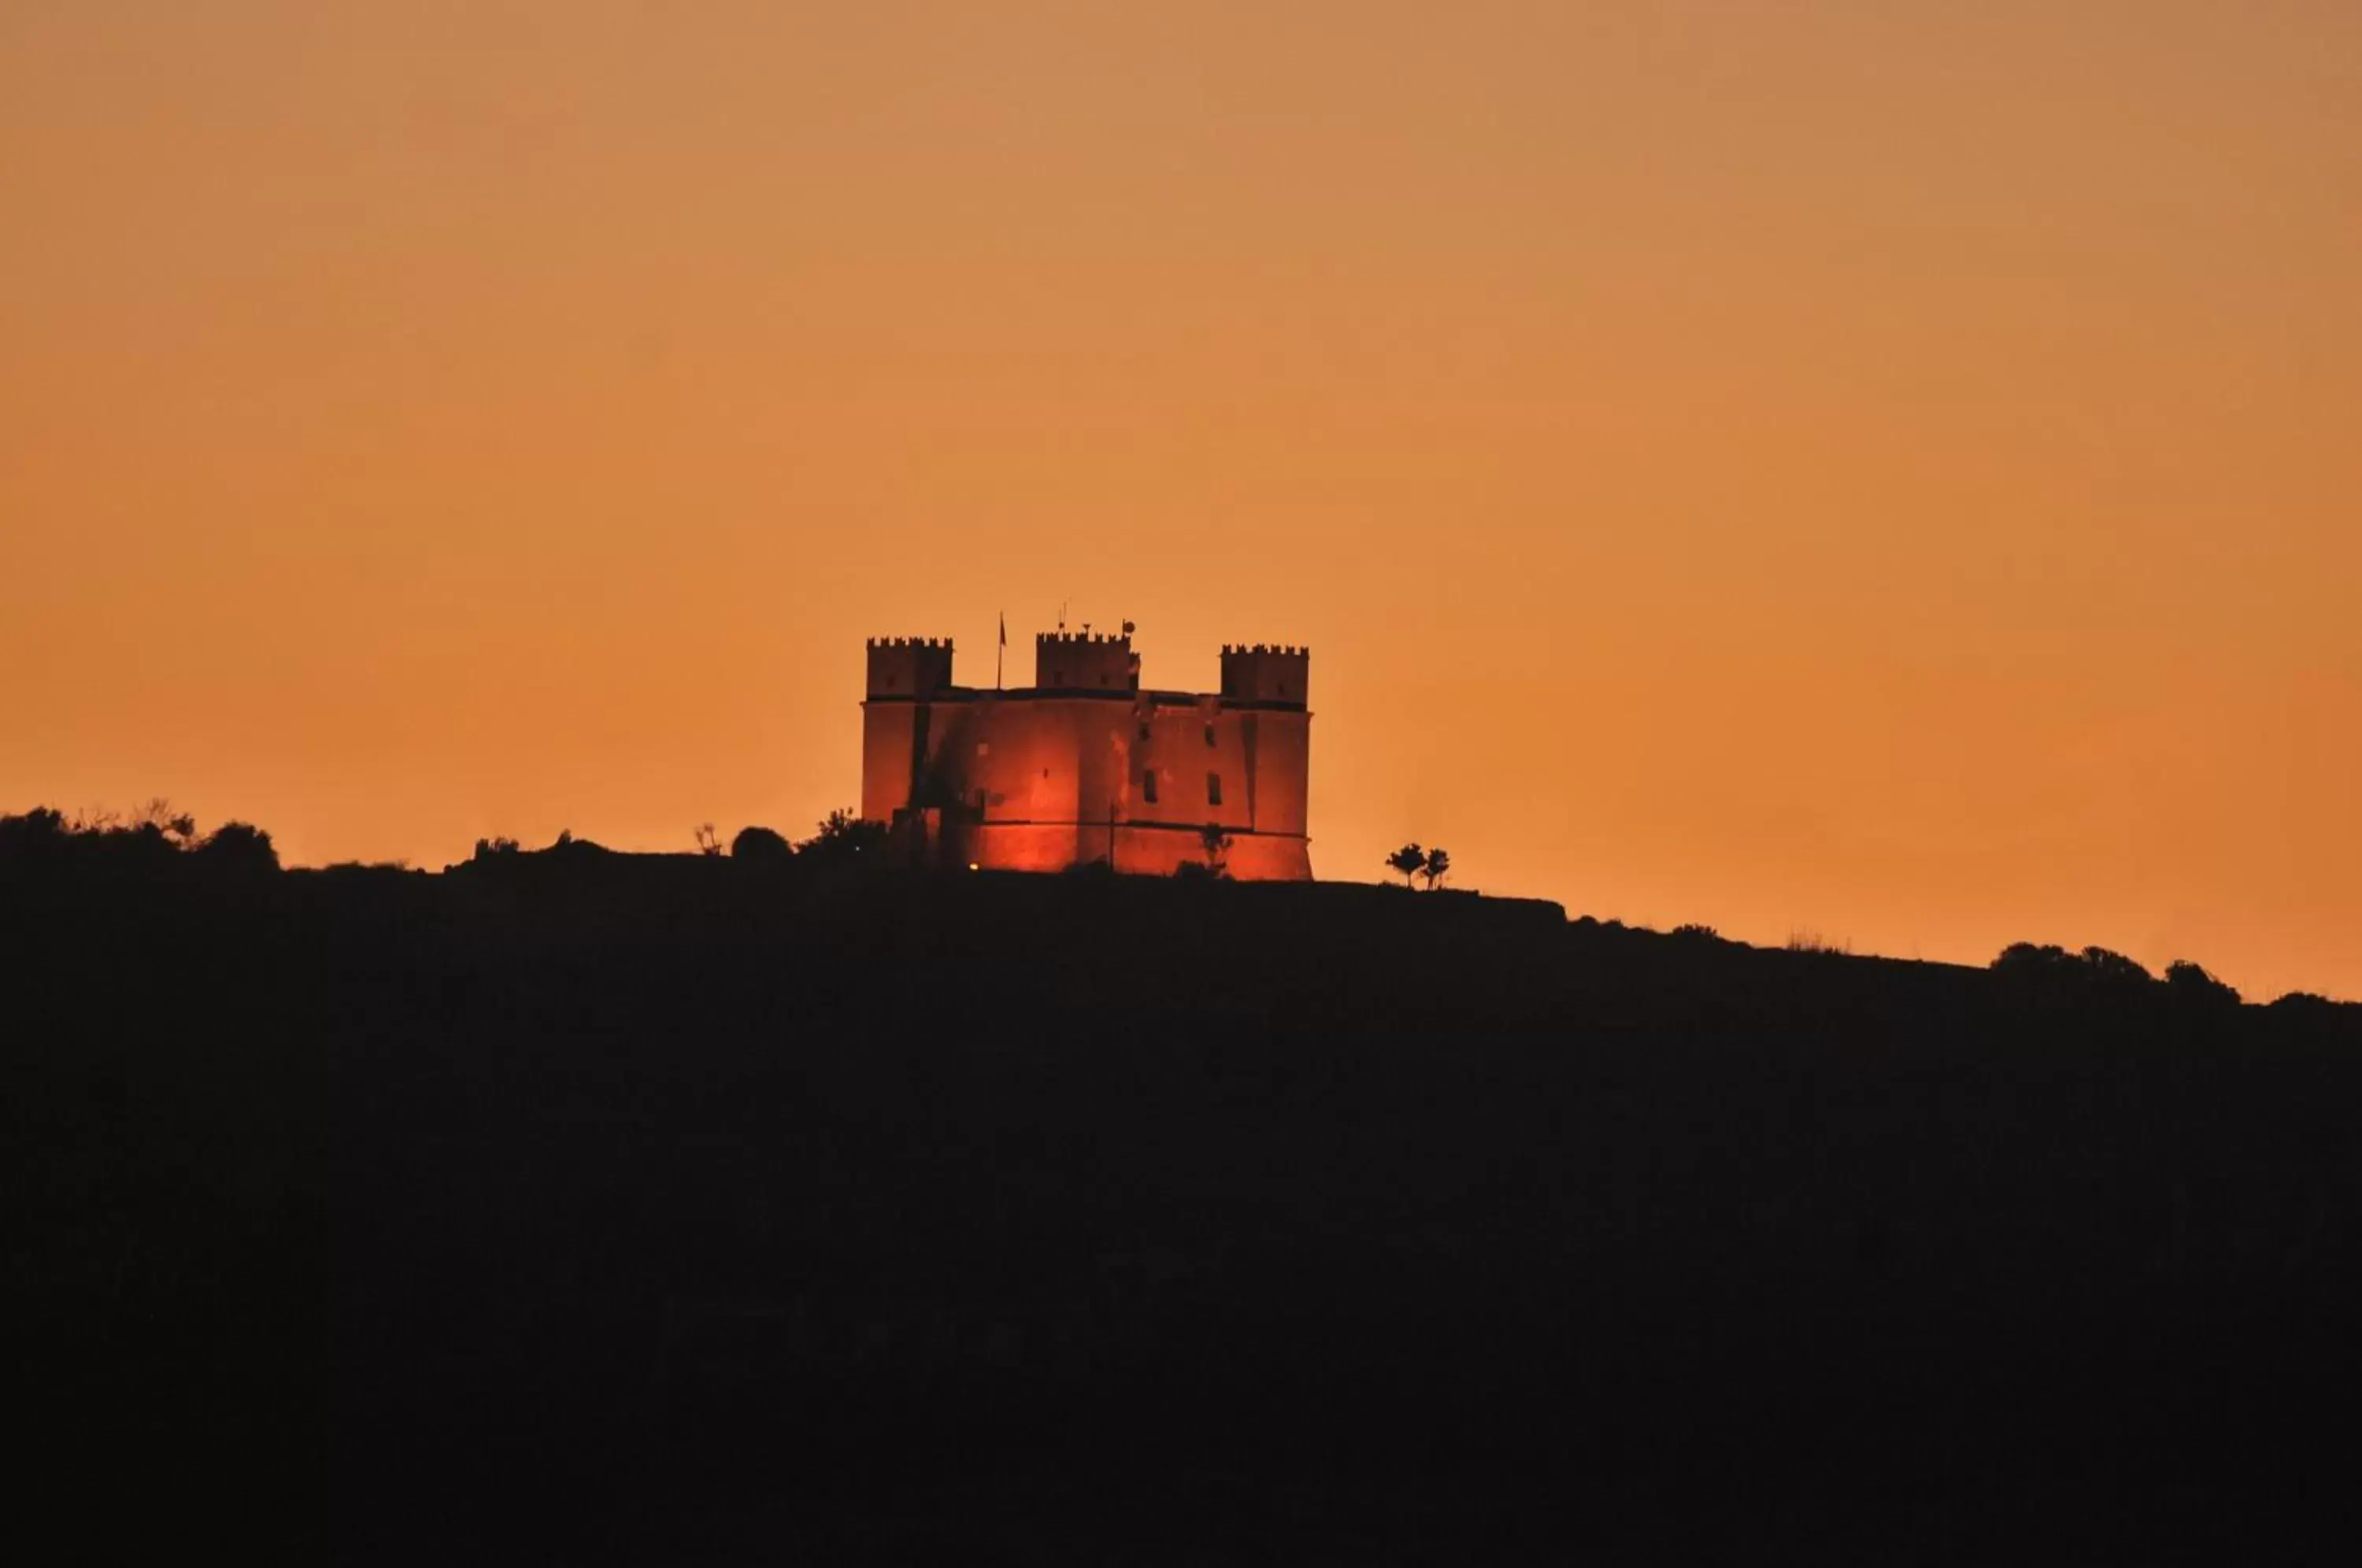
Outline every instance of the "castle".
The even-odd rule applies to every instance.
[[[1228,841],[1217,850],[1230,877],[1258,880],[1308,879],[1307,649],[1291,646],[1223,646],[1219,693],[1143,690],[1127,623],[1123,635],[1039,634],[1033,688],[988,690],[954,685],[951,639],[872,638],[867,645],[861,816],[890,825],[899,852],[938,865],[1049,872],[1101,862],[1125,874],[1164,875],[1208,861],[1209,824]]]

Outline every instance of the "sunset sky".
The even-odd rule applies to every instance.
[[[1311,646],[1314,862],[1323,876],[1369,879],[1405,838],[1449,846],[1460,883],[1626,920],[1981,964],[2017,938],[2196,959],[2261,999],[2295,987],[2362,999],[2362,5],[2338,0],[1983,0],[1108,5],[23,0],[0,7],[0,811],[175,802],[269,826],[290,861],[462,859],[483,834],[685,850],[697,823],[800,831],[857,795],[864,636],[954,635],[965,680],[990,682],[996,614],[1009,615],[1012,685],[1031,679],[1031,634],[1055,621],[1135,622],[1149,685],[1208,689],[1224,640]]]

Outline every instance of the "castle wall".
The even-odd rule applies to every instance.
[[[1253,825],[1259,832],[1303,836],[1308,833],[1309,713],[1301,711],[1266,710],[1241,713],[1245,748],[1252,753],[1258,788]]]
[[[932,707],[911,702],[866,702],[863,720],[863,767],[860,814],[865,820],[891,823],[897,812],[913,803],[914,760],[919,749],[918,726]]]
[[[1120,811],[1120,761],[1102,760],[1119,745],[1127,703],[1104,700],[1021,697],[979,694],[970,702],[935,705],[944,721],[933,728],[923,767],[923,787],[932,801],[960,806],[988,820],[1074,823],[1085,817],[1104,818],[1110,798]]]
[[[1119,823],[1111,830],[1105,824],[1055,825],[988,823],[966,825],[944,847],[945,858],[984,869],[1053,872],[1109,860],[1111,845],[1115,867],[1124,875],[1172,876],[1182,865],[1205,865],[1204,847],[1198,830]],[[1310,880],[1312,876],[1307,840],[1235,834],[1222,858],[1226,872],[1236,880]]]

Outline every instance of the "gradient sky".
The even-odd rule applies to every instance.
[[[1136,621],[1149,683],[1205,689],[1225,639],[1313,646],[1315,861],[1326,876],[1367,878],[1406,837],[1449,845],[1465,886],[1550,896],[1602,916],[1979,963],[2015,938],[2197,959],[2257,996],[2299,987],[2362,999],[2362,17],[2353,0],[1889,0],[1885,3],[900,5],[18,1],[0,21],[0,810],[175,802],[268,825],[291,860],[463,858],[480,834],[685,849],[696,823],[805,829],[856,795],[863,636],[955,635],[965,679],[989,681],[995,613],[1009,613],[1014,684],[1053,620]]]

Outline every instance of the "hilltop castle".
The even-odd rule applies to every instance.
[[[872,638],[867,645],[861,816],[891,824],[898,845],[933,863],[1048,872],[1102,861],[1121,873],[1164,875],[1208,858],[1203,829],[1215,824],[1230,840],[1221,859],[1232,878],[1263,880],[1310,878],[1307,814],[1308,738],[1308,649],[1291,646],[1223,646],[1219,693],[1143,690],[1128,624],[1123,635],[1037,635],[1034,687],[1002,690],[955,686],[951,639]]]

